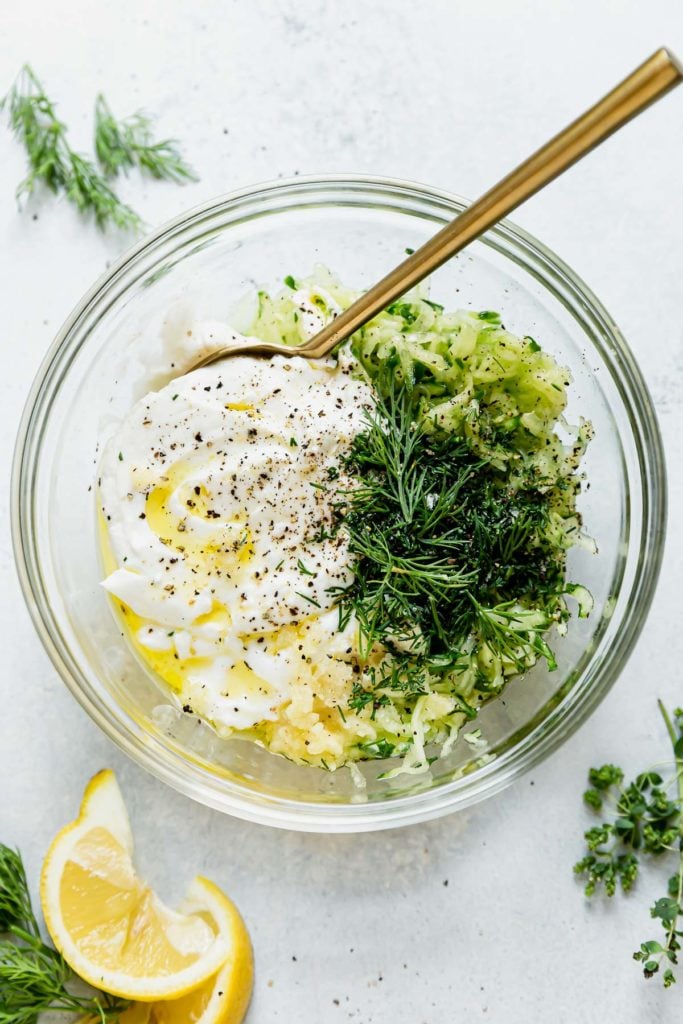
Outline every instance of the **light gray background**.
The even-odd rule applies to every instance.
[[[650,620],[620,681],[588,724],[541,768],[503,794],[467,813],[410,829],[359,836],[323,837],[277,832],[222,817],[172,792],[121,756],[71,699],[42,652],[23,605],[11,559],[7,505],[11,452],[24,396],[60,321],[124,243],[114,235],[105,239],[62,203],[38,200],[18,215],[11,193],[23,172],[22,152],[4,129],[0,130],[0,456],[3,474],[0,549],[0,614],[3,666],[0,675],[0,838],[22,848],[34,879],[50,837],[75,813],[83,784],[96,769],[116,768],[131,810],[141,867],[167,898],[175,901],[195,871],[206,873],[234,895],[251,929],[256,953],[256,987],[249,1022],[448,1024],[468,1019],[501,1024],[678,1021],[683,1013],[683,992],[644,982],[630,956],[637,943],[655,932],[646,908],[663,887],[667,867],[646,872],[632,898],[587,905],[570,871],[587,821],[579,799],[587,765],[612,758],[634,771],[660,758],[666,745],[654,698],[682,704],[681,654],[683,358],[681,342],[683,90],[667,99],[519,212],[516,220],[560,253],[598,293],[629,339],[654,395],[668,452],[672,522],[663,574]],[[25,59],[34,63],[80,146],[88,147],[93,96],[101,88],[121,114],[143,105],[160,116],[160,131],[181,137],[202,178],[186,190],[129,179],[122,192],[154,225],[219,192],[280,175],[333,171],[368,172],[414,178],[473,197],[664,42],[683,51],[683,17],[679,0],[423,0],[347,1],[321,0],[154,0],[2,2],[0,91]]]

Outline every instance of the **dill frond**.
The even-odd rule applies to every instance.
[[[142,110],[120,121],[115,118],[104,96],[100,93],[96,99],[95,112],[95,151],[99,163],[106,175],[115,176],[137,166],[157,180],[166,180],[181,184],[198,180],[195,170],[183,159],[175,139],[167,139],[155,142],[152,133],[152,121]]]
[[[121,201],[89,159],[71,148],[67,136],[67,126],[58,118],[55,105],[48,97],[41,82],[29,65],[24,65],[12,88],[0,103],[0,109],[7,112],[11,129],[25,148],[28,159],[28,173],[16,189],[18,201],[31,194],[39,182],[56,194],[62,193],[84,214],[92,214],[99,227],[104,228],[111,225],[128,230],[139,230],[143,224],[137,213]]]

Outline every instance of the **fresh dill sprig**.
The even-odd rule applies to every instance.
[[[47,1012],[72,1014],[102,1024],[113,1024],[128,1005],[125,1000],[103,993],[84,995],[72,991],[75,976],[61,954],[44,942],[32,906],[25,870],[20,854],[0,843],[0,937],[0,963],[0,1024],[36,1024],[39,1014]]]
[[[612,819],[585,831],[587,853],[574,866],[575,873],[586,878],[585,893],[590,898],[601,886],[608,897],[613,896],[619,886],[625,893],[631,890],[640,872],[637,851],[658,858],[667,853],[675,853],[678,859],[677,871],[668,881],[667,894],[656,900],[650,910],[651,917],[660,921],[665,937],[644,941],[633,955],[634,959],[642,963],[644,976],[649,979],[661,971],[664,986],[669,988],[676,980],[672,967],[677,965],[683,926],[683,784],[683,709],[676,709],[671,716],[660,699],[658,705],[664,721],[673,751],[671,770],[665,778],[660,772],[650,770],[637,775],[633,781],[624,786],[624,774],[620,768],[610,764],[589,770],[590,787],[584,794],[584,802],[595,811],[602,811],[606,803],[612,803]]]
[[[172,138],[154,142],[152,131],[153,122],[142,110],[120,121],[115,117],[101,92],[97,97],[95,107],[95,150],[99,164],[107,175],[114,176],[136,166],[157,179],[168,180],[180,184],[198,180],[194,169],[186,163],[178,149],[178,142]]]
[[[32,908],[27,880],[22,858],[18,852],[0,844],[0,933],[8,933],[12,927],[17,927],[32,934],[39,934]]]
[[[28,157],[29,171],[16,190],[19,201],[33,192],[37,183],[42,182],[55,194],[63,193],[82,213],[92,213],[98,226],[102,228],[112,225],[122,229],[137,230],[142,226],[141,218],[127,205],[123,203],[89,159],[71,148],[67,136],[67,127],[57,116],[55,106],[46,94],[42,84],[30,66],[25,64],[17,79],[7,95],[0,102],[0,109],[7,112],[11,129],[24,146]]]
[[[339,495],[337,506],[339,528],[346,530],[355,564],[352,584],[337,591],[342,628],[354,614],[359,624],[362,657],[367,659],[376,643],[382,645],[391,653],[381,672],[365,671],[364,682],[370,679],[373,691],[390,689],[417,694],[425,692],[424,673],[451,671],[471,636],[487,644],[490,651],[523,671],[539,656],[545,657],[551,669],[556,663],[542,634],[563,614],[565,552],[549,536],[547,527],[552,489],[531,479],[510,487],[503,474],[473,452],[465,441],[448,433],[428,432],[418,424],[413,399],[407,390],[390,387],[367,418],[367,428],[355,437],[343,466],[354,480],[354,487]],[[367,702],[357,686],[351,698],[358,710]]]

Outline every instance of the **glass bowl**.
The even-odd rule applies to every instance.
[[[454,195],[406,182],[347,175],[297,179],[258,186],[221,197],[167,224],[124,255],[88,292],[63,327],[47,355],[32,388],[19,431],[13,475],[13,538],[23,591],[42,642],[66,685],[94,720],[130,756],[173,787],[210,806],[255,822],[308,831],[345,832],[384,828],[417,822],[464,807],[496,792],[544,758],[577,729],[614,683],[642,628],[656,584],[664,539],[666,495],[663,451],[652,403],[636,363],[610,316],[577,276],[543,245],[505,221],[432,276],[432,296],[450,308],[496,309],[512,332],[532,335],[572,372],[568,422],[590,417],[596,432],[584,462],[589,484],[579,500],[587,530],[599,545],[597,555],[578,548],[569,554],[569,575],[592,590],[596,608],[588,620],[572,619],[567,637],[552,640],[560,666],[553,674],[540,664],[485,707],[477,720],[483,736],[475,746],[463,738],[424,775],[377,779],[387,762],[363,763],[364,789],[346,768],[333,773],[295,765],[243,739],[222,740],[194,717],[184,715],[124,641],[104,590],[93,493],[99,445],[137,398],[159,381],[164,329],[180,316],[223,320],[248,289],[279,284],[286,274],[305,275],[320,261],[354,288],[370,285],[467,205]]]

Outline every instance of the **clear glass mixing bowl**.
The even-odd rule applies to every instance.
[[[511,331],[535,336],[573,375],[567,419],[591,418],[596,432],[584,463],[590,486],[580,498],[586,528],[598,543],[598,555],[576,549],[569,558],[570,577],[587,584],[596,599],[591,619],[572,621],[567,637],[553,641],[560,667],[552,674],[541,664],[484,708],[478,721],[485,746],[475,749],[463,739],[423,777],[377,778],[387,763],[371,762],[360,766],[367,785],[359,790],[347,769],[332,773],[293,764],[244,740],[221,740],[195,718],[183,715],[123,640],[106,595],[98,584],[102,575],[93,492],[99,443],[150,384],[150,368],[159,363],[164,322],[179,315],[224,320],[239,297],[257,285],[276,285],[286,274],[303,275],[320,261],[355,288],[370,285],[466,205],[457,197],[418,185],[384,179],[334,176],[266,184],[219,198],[171,222],[133,248],[94,285],[64,325],[46,357],[30,393],[18,436],[13,479],[13,530],[17,564],[26,600],[41,638],[57,670],[78,701],[109,736],[143,766],[179,790],[215,808],[254,821],[301,830],[337,832],[385,828],[427,819],[466,806],[501,789],[563,742],[591,712],[616,679],[643,626],[658,575],[665,529],[665,473],[660,437],[650,397],[634,359],[610,316],[576,275],[540,243],[509,223],[502,224],[432,276],[432,295],[447,306],[499,310]]]

